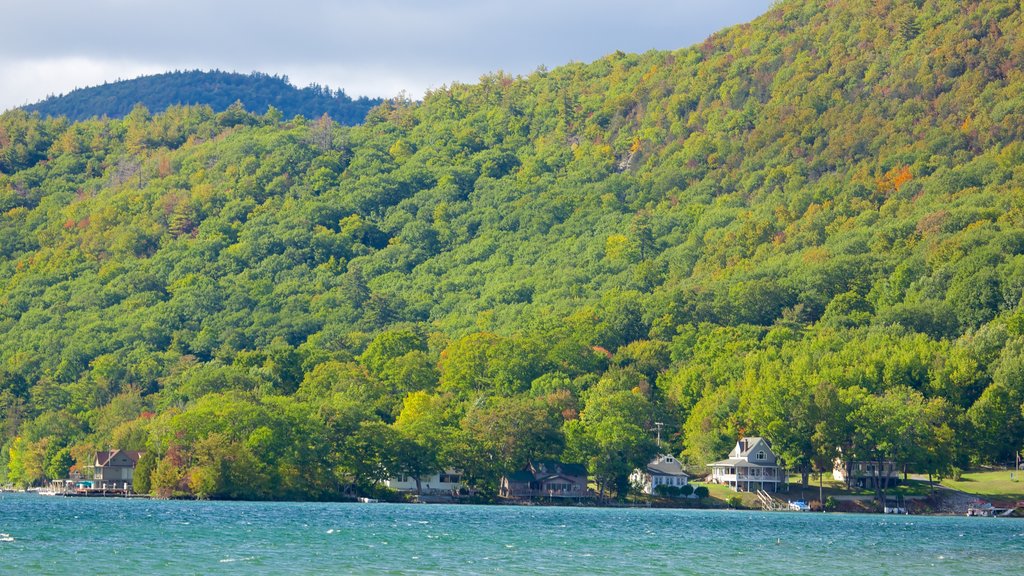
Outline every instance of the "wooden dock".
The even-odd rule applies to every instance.
[[[1014,514],[1017,510],[1019,506],[1009,507],[998,507],[988,503],[986,503],[981,505],[969,507],[966,514],[967,516],[976,517],[1008,517]]]
[[[117,498],[133,498],[149,499],[150,495],[135,493],[129,490],[119,489],[79,489],[77,490],[60,493],[55,493],[56,496],[73,497],[94,497]]]

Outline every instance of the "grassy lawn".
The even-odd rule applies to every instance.
[[[808,502],[819,500],[818,478],[812,475],[806,488],[801,485],[800,475],[790,475],[789,480],[789,489],[772,495],[784,501],[804,500]],[[718,505],[725,506],[730,497],[739,495],[744,507],[757,509],[761,506],[754,492],[736,492],[723,485],[704,483],[694,483],[694,486],[701,485],[708,487],[710,497]],[[827,498],[831,496],[859,496],[871,498],[875,496],[874,490],[868,490],[855,487],[847,489],[845,482],[835,480],[830,473],[826,473],[822,481],[822,497]],[[898,486],[891,486],[886,491],[888,497],[903,496],[927,496],[932,490],[927,481],[914,479],[901,482]],[[1019,497],[1024,500],[1024,481],[1011,485],[1019,491]],[[1008,480],[1008,471],[1004,475]],[[964,479],[971,475],[965,474]]]
[[[698,484],[694,485],[702,485],[707,487],[709,491],[709,495],[711,499],[718,500],[724,506],[730,497],[737,495],[741,497],[743,506],[750,508],[761,508],[755,493],[747,492],[736,492],[726,486],[717,484],[704,483]]]
[[[819,482],[817,476],[811,474],[806,489],[801,483],[801,475],[789,475],[789,499],[817,500],[819,496]],[[834,479],[831,473],[826,473],[821,481],[823,497],[835,496],[864,495],[872,495],[874,492],[854,487],[848,490],[845,483]]]
[[[958,482],[948,478],[942,481],[942,485],[971,494],[1003,500],[1024,500],[1024,471],[1002,470],[1004,471],[988,471],[964,472]],[[1014,476],[1014,480],[1010,479],[1011,472]]]
[[[855,487],[848,489],[845,483],[834,479],[831,473],[826,473],[822,480],[823,492],[823,497],[836,496],[875,496],[875,490]],[[885,492],[890,496],[900,495],[907,496],[926,496],[932,491],[927,481],[911,479],[906,481],[901,481],[898,485],[889,487]],[[809,486],[805,489],[800,483],[801,479],[799,475],[790,475],[789,480],[789,494],[800,496],[807,500],[818,499],[818,478],[812,475],[809,480]]]
[[[997,501],[1014,502],[1024,500],[1024,471],[1002,470],[1004,471],[980,471],[964,473],[958,482],[947,478],[940,483],[944,486]],[[804,500],[808,502],[819,499],[818,478],[812,475],[806,488],[800,485],[800,475],[791,475],[789,479],[789,490],[773,494],[783,500]],[[710,497],[718,506],[726,506],[729,498],[737,495],[741,498],[743,507],[757,509],[761,506],[753,492],[735,492],[726,486],[714,484],[694,483],[708,487]],[[827,472],[822,480],[823,497],[852,496],[873,497],[876,492],[855,487],[848,490],[845,483],[836,480]],[[887,497],[906,496],[926,496],[932,492],[932,486],[919,476],[905,481],[886,490]],[[1010,473],[1014,473],[1014,480],[1010,479]]]

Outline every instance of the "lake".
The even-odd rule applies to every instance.
[[[738,511],[310,503],[203,502],[50,497],[0,493],[0,530],[14,539],[0,542],[0,573],[21,575],[87,573],[136,574],[682,574],[802,574],[818,576],[834,574],[950,575],[1003,573],[1024,570],[1024,521],[1012,519],[746,512]]]

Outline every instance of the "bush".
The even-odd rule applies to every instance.
[[[694,487],[690,483],[678,488],[679,492],[682,496],[687,497],[694,493]]]
[[[659,485],[655,488],[655,492],[661,497],[674,498],[679,498],[683,493],[680,487],[667,485]]]
[[[825,501],[824,509],[829,512],[834,511],[837,507],[838,503],[836,499],[832,496],[828,496]]]
[[[703,500],[709,496],[709,489],[705,486],[697,486],[693,492],[698,498]]]
[[[733,495],[728,497],[727,502],[730,508],[738,509],[742,507],[742,497],[738,495]]]

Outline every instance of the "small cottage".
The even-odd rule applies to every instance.
[[[630,477],[631,483],[642,487],[643,493],[651,495],[656,494],[659,486],[680,488],[688,484],[688,476],[677,459],[669,454],[661,454],[654,459],[643,469],[636,469]]]
[[[457,494],[462,488],[462,474],[460,470],[449,469],[426,476],[420,477],[420,494]],[[383,483],[390,489],[401,492],[417,492],[417,486],[416,477],[404,476],[406,477],[390,478]]]
[[[587,486],[588,473],[584,465],[563,463],[546,459],[545,461],[532,461],[524,468],[514,473],[502,477],[499,497],[509,499],[556,498],[590,498],[594,496]]]
[[[745,437],[739,440],[727,459],[708,464],[712,471],[711,482],[726,485],[737,491],[765,490],[774,492],[787,483],[786,469],[779,465],[777,457],[766,439],[759,437]]]

